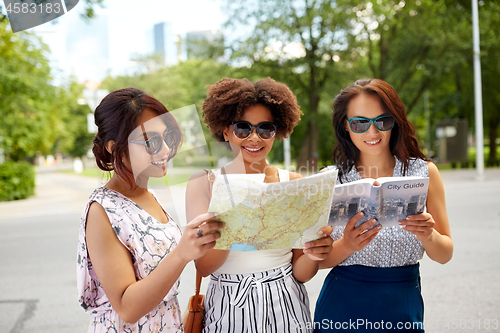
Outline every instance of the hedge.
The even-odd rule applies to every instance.
[[[7,201],[24,199],[34,194],[35,182],[35,171],[33,166],[27,162],[12,162],[11,161],[0,164],[0,201]]]

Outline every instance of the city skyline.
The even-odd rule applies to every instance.
[[[148,43],[148,31],[152,30],[156,24],[168,21],[171,25],[171,31],[174,36],[179,35],[183,38],[189,32],[205,30],[220,30],[225,18],[220,8],[220,0],[187,0],[183,2],[177,2],[166,0],[147,0],[141,1],[139,7],[136,1],[128,0],[106,0],[104,10],[96,6],[96,18],[88,20],[82,19],[81,14],[84,5],[79,3],[75,9],[61,17],[54,23],[50,22],[28,30],[39,35],[51,50],[50,59],[56,84],[66,81],[71,74],[80,82],[87,80],[94,81],[100,81],[108,75],[131,74],[135,69],[134,57],[147,55],[150,50]],[[101,64],[97,64],[94,58],[95,54],[103,53],[102,46],[93,53],[89,49],[89,40],[102,37],[90,32],[102,17],[107,17],[108,31],[108,61],[102,59]],[[74,28],[78,26],[82,27],[89,26],[84,32],[75,33]],[[108,62],[106,71],[102,69],[102,62]],[[86,52],[74,51],[80,45]],[[81,70],[92,65],[94,70]],[[71,56],[73,52],[78,53],[78,57]],[[68,50],[68,39],[72,47]],[[86,55],[83,60],[82,54]]]

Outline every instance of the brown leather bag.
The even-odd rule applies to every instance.
[[[183,324],[185,333],[201,333],[203,329],[204,323],[204,317],[205,311],[203,303],[204,299],[204,295],[200,295],[200,291],[202,276],[196,270],[196,287],[194,296],[191,297],[189,301],[188,308],[183,316]]]

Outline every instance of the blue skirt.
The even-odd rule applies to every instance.
[[[423,323],[424,306],[421,291],[419,268],[419,264],[409,266],[382,268],[353,265],[353,266],[335,266],[326,278],[316,304],[314,319],[314,332],[329,332],[336,330],[359,332],[380,332],[391,331],[424,332]]]

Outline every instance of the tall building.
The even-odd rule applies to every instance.
[[[360,197],[354,197],[356,198],[352,198],[348,206],[348,217],[349,219],[353,217],[354,215],[358,213],[358,209],[360,204]]]
[[[163,65],[173,65],[177,63],[179,59],[179,56],[177,44],[177,36],[175,36],[173,32],[172,23],[168,22],[161,22],[154,25],[152,30],[149,31],[150,37],[150,42],[152,42],[148,48],[150,53],[160,56],[160,60]]]
[[[411,196],[410,201],[408,204],[407,211],[407,215],[412,215],[416,214],[418,206],[418,204],[420,200],[420,196],[416,195],[417,196]]]

